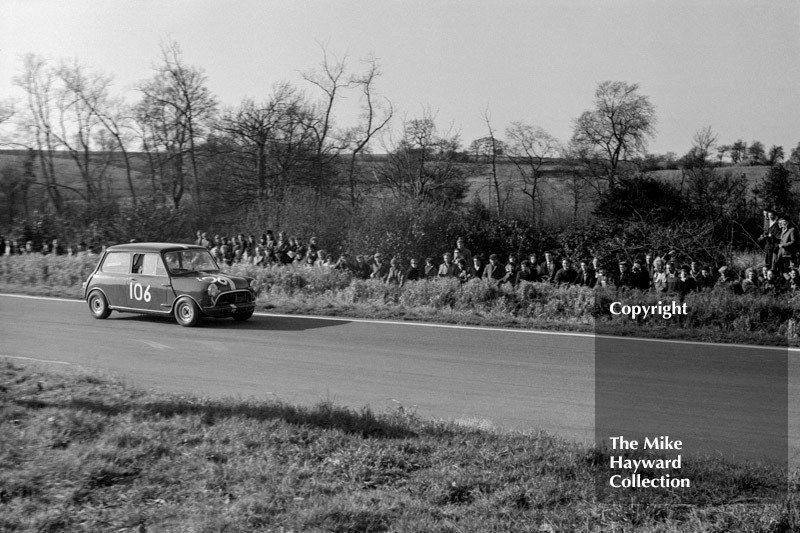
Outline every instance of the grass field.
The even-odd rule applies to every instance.
[[[731,489],[746,495],[748,485],[770,482],[758,471],[736,472],[712,463],[697,462],[693,467],[696,476],[728,475],[733,483],[705,496],[706,505],[664,504],[606,504],[595,501],[595,478],[599,457],[595,450],[540,433],[500,433],[446,422],[422,420],[403,408],[390,412],[353,411],[326,402],[310,409],[240,398],[217,399],[172,395],[136,389],[110,377],[78,371],[50,371],[42,367],[0,360],[0,532],[86,531],[302,532],[401,532],[712,531],[789,532],[800,527],[796,480],[787,499],[772,503],[712,503]]]

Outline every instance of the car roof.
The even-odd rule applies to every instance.
[[[173,243],[147,242],[138,243],[129,243],[111,246],[106,251],[120,251],[143,252],[160,252],[169,251],[192,250],[205,250],[206,248],[197,245]]]

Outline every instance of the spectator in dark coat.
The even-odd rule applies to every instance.
[[[532,267],[532,263],[526,259],[521,262],[520,268],[516,275],[515,285],[517,285],[521,282],[534,282],[538,279]]]
[[[561,268],[556,273],[553,282],[560,286],[571,285],[575,283],[578,277],[578,272],[573,268],[569,259],[562,259]]]
[[[757,241],[762,245],[764,250],[765,263],[769,269],[774,265],[782,231],[776,213],[771,208],[763,211],[764,217],[762,234]]]
[[[415,281],[420,279],[423,277],[423,273],[419,268],[418,261],[415,257],[410,260],[410,266],[406,271],[404,277],[404,281]]]
[[[633,265],[631,275],[633,279],[634,288],[644,291],[648,291],[650,288],[650,276],[647,271],[643,268],[641,260],[635,259]]]
[[[485,266],[483,277],[485,279],[493,280],[499,282],[505,275],[505,268],[499,263],[498,258],[496,254],[491,254],[489,260],[489,264]]]
[[[619,273],[616,280],[615,284],[617,288],[624,289],[629,289],[636,288],[635,281],[627,261],[620,261],[619,266]]]
[[[484,276],[485,266],[483,260],[481,256],[475,255],[473,258],[473,265],[471,270],[474,278],[480,279]]]
[[[586,260],[582,260],[580,264],[578,272],[578,276],[575,282],[576,285],[592,288],[596,285],[596,274],[594,270]]]
[[[679,274],[678,291],[680,295],[682,301],[688,293],[697,291],[697,283],[695,279],[690,276],[689,271],[689,267],[685,267],[680,270]]]
[[[435,265],[433,257],[426,257],[426,263],[424,269],[424,278],[429,279],[436,278],[438,274],[438,267]]]
[[[555,256],[550,252],[545,252],[545,260],[539,267],[538,273],[542,281],[553,282],[556,274],[560,267],[556,260]]]
[[[777,268],[778,273],[782,274],[788,272],[790,262],[794,260],[796,249],[798,245],[798,239],[795,227],[786,216],[779,217],[779,223],[782,229],[777,251],[777,260],[773,268]]]

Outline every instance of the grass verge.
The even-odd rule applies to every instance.
[[[386,531],[486,532],[491,531],[796,531],[800,524],[795,485],[786,501],[774,504],[696,505],[597,504],[594,497],[598,452],[545,434],[501,433],[444,422],[422,420],[403,409],[377,415],[367,409],[355,411],[327,403],[308,408],[244,399],[213,399],[143,391],[106,377],[73,371],[53,373],[35,365],[23,365],[0,360],[0,531],[285,531],[381,532]],[[715,466],[693,465],[702,474]]]

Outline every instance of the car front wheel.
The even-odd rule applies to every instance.
[[[183,298],[175,305],[174,314],[175,318],[179,325],[186,327],[193,327],[199,322],[201,314],[197,304],[189,298]]]
[[[89,296],[88,302],[92,315],[97,319],[105,319],[109,316],[111,312],[106,299],[102,292],[96,291]]]

